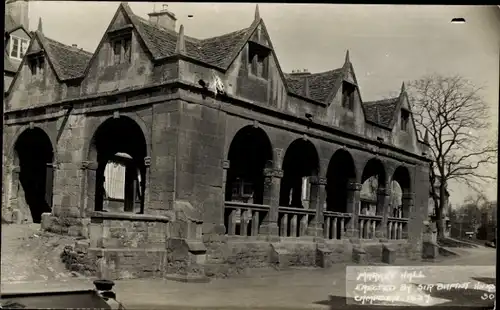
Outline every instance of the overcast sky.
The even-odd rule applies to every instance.
[[[342,66],[347,48],[358,79],[363,101],[374,100],[399,90],[402,82],[419,78],[426,73],[459,74],[485,89],[482,94],[492,108],[491,115],[497,132],[499,94],[500,10],[495,6],[433,6],[387,5],[277,4],[259,4],[261,16],[264,20],[283,71],[290,72],[294,69],[307,69],[311,72],[320,72]],[[119,2],[32,2],[30,4],[30,29],[36,29],[39,17],[42,17],[45,35],[69,45],[75,44],[93,53],[117,8]],[[170,3],[168,7],[178,18],[177,28],[183,23],[187,35],[202,38],[218,35],[247,27],[252,23],[254,16],[255,4],[214,4]],[[139,3],[129,2],[134,13],[146,18],[153,9],[160,10],[163,3]],[[455,204],[461,202],[470,192],[465,188],[453,184],[451,201]],[[491,199],[496,199],[496,181],[484,188]],[[466,24],[450,24],[452,17],[462,17],[468,20]],[[195,17],[188,18],[189,13]]]

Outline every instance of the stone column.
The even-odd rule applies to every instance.
[[[402,198],[402,218],[406,218],[408,219],[410,218],[414,208],[414,203],[415,193],[409,192],[407,193],[403,193]],[[401,238],[406,239],[408,238],[408,224],[406,224],[406,225],[403,229]]]
[[[140,207],[142,208],[142,213],[146,213],[146,206],[149,206],[150,192],[150,181],[149,183],[150,177],[151,156],[147,156],[144,158],[144,162],[145,170],[143,183],[144,188],[141,188],[143,197],[142,200],[142,204],[144,204]]]
[[[360,193],[362,186],[362,184],[354,182],[349,182],[346,189],[347,191],[347,201],[346,212],[351,214],[351,218],[346,227],[345,237],[351,239],[355,239],[359,238],[359,228],[358,217],[360,209]]]
[[[227,188],[227,174],[230,167],[230,161],[228,160],[223,160],[222,163],[222,192],[221,190],[222,196],[222,203],[218,218],[219,222],[216,229],[217,233],[223,235],[226,233],[226,227],[224,226],[225,208],[226,186]]]
[[[314,176],[310,178],[311,187],[310,194],[310,208],[315,210],[316,212],[314,217],[310,223],[307,230],[307,235],[312,236],[318,238],[323,238],[323,229],[324,217],[323,212],[326,207],[326,191],[327,179],[322,177]]]
[[[379,187],[377,191],[377,215],[382,217],[381,223],[376,227],[375,237],[383,240],[387,239],[387,225],[389,213],[389,209],[388,206],[390,202],[390,197],[391,191],[386,188],[381,188]]]
[[[84,209],[82,211],[84,217],[88,216],[95,209],[95,205],[96,183],[98,163],[97,162],[83,161],[81,168],[84,172],[84,180],[83,200],[84,200],[82,205]]]
[[[278,217],[279,200],[281,179],[283,176],[283,170],[275,168],[265,168],[264,171],[265,182],[264,187],[263,204],[270,206],[269,211],[267,215],[264,219],[260,228],[260,234],[268,236],[269,239],[277,239],[279,235],[278,224],[277,225]]]

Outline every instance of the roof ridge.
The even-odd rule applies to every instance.
[[[203,39],[197,39],[201,41],[201,43],[204,43],[209,40],[214,39],[223,38],[221,37],[229,36],[233,35],[237,33],[244,32],[249,31],[247,30],[251,27],[245,27],[247,28],[243,28],[233,31],[219,35],[211,37],[210,37]]]
[[[391,101],[395,100],[394,101],[399,99],[399,95],[398,97],[394,97],[383,99],[368,101],[363,102],[363,104],[375,104],[380,103],[384,101]]]
[[[326,71],[314,73],[302,74],[302,72],[299,72],[299,74],[293,73],[284,73],[285,77],[289,78],[293,78],[300,79],[306,78],[323,75],[324,74],[329,74],[340,71],[344,68],[336,68],[338,69],[334,69]]]
[[[83,48],[77,48],[66,44],[51,38],[44,36],[46,40],[51,41],[48,43],[55,43],[61,46],[61,47],[69,49],[70,51],[77,52],[82,54],[86,54],[86,56],[91,56],[94,54],[90,52],[82,49]]]
[[[170,29],[165,28],[153,23],[146,19],[142,17],[135,14],[133,14],[135,18],[137,18],[139,22],[141,22],[157,29],[157,30],[165,32],[173,35],[178,36],[179,34],[177,31]],[[190,41],[193,43],[198,43],[203,40],[201,40],[197,38],[185,35],[184,36],[185,40]]]

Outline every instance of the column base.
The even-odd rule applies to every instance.
[[[311,225],[307,227],[306,235],[311,237],[320,238],[324,238],[324,231],[322,225],[316,222],[312,222]]]
[[[386,239],[387,241],[386,231],[385,233],[385,228],[381,228],[380,230],[376,230],[375,233],[375,238],[380,239]]]
[[[344,234],[345,238],[354,239],[359,239],[359,230],[354,228],[348,228],[345,232]]]
[[[267,222],[269,223],[264,223],[260,225],[259,231],[259,235],[264,236],[265,236],[268,241],[274,242],[279,241],[279,228],[277,224],[278,223],[273,223]]]

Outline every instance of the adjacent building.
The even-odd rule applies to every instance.
[[[326,266],[343,261],[382,261],[382,248],[395,249],[390,253],[417,258],[421,254],[423,223],[427,217],[429,180],[429,143],[418,139],[404,83],[397,97],[371,102],[363,101],[348,51],[337,69],[326,67],[324,72],[283,72],[258,7],[248,27],[206,40],[187,36],[182,25],[177,29],[175,15],[167,10],[150,14],[148,20],[134,14],[126,3],[121,3],[95,52],[91,53],[56,41],[40,31],[34,33],[6,101],[4,160],[6,165],[4,180],[7,188],[3,213],[23,220],[40,222],[45,230],[83,237],[75,251],[64,252],[74,269],[116,277],[135,277],[152,275],[201,277],[234,273],[246,268],[273,266]],[[360,194],[363,182],[376,177],[374,212],[361,213]],[[390,184],[397,181],[401,191],[401,213],[392,211]]]
[[[6,3],[5,25],[4,42],[5,49],[4,54],[4,92],[7,91],[13,78],[30,43],[29,22],[29,2],[24,0],[8,0]]]

